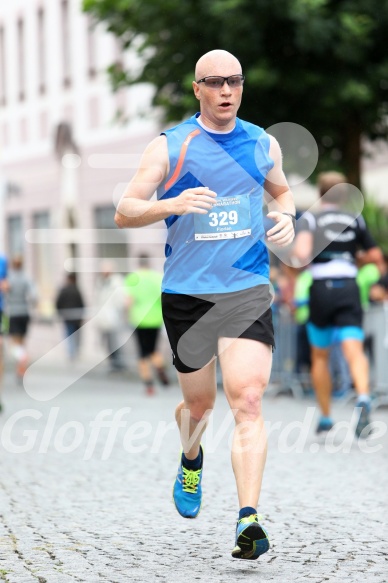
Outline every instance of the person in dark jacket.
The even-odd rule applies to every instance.
[[[80,340],[80,329],[82,325],[84,310],[84,301],[80,290],[77,284],[75,273],[68,273],[65,284],[60,290],[56,299],[56,308],[64,323],[65,333],[67,340],[68,353],[70,360],[74,360],[79,356]]]

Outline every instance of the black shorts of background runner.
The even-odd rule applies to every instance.
[[[249,289],[231,293],[219,294],[206,294],[194,297],[190,295],[162,293],[162,307],[164,320],[173,355],[173,364],[179,372],[186,373],[201,369],[218,353],[218,341],[219,337],[236,338],[245,338],[259,341],[274,347],[275,345],[271,306],[272,297],[268,285],[261,285]]]
[[[310,289],[310,322],[321,328],[330,326],[339,327],[351,326],[362,327],[362,309],[359,290],[356,280],[352,278],[346,279],[334,279],[315,280]]]
[[[141,358],[145,358],[149,356],[155,352],[158,338],[160,330],[160,328],[136,328],[135,333],[137,339],[139,356]]]
[[[9,321],[9,330],[8,332],[10,336],[15,336],[24,337],[27,333],[30,317],[26,315],[21,316],[10,316]]]

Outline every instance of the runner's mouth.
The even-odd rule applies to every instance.
[[[220,104],[220,107],[225,108],[230,107],[232,104],[229,102],[224,102]]]

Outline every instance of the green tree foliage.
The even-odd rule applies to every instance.
[[[308,129],[317,140],[320,152],[319,170],[336,168],[345,171],[353,184],[360,185],[361,136],[373,139],[388,136],[388,53],[387,48],[388,0],[104,0],[84,0],[84,9],[100,21],[105,22],[109,30],[120,38],[124,48],[136,48],[144,65],[139,72],[126,71],[118,64],[111,66],[110,73],[115,87],[143,81],[153,83],[156,88],[154,103],[164,107],[166,120],[178,120],[197,109],[197,103],[192,94],[191,85],[195,63],[202,54],[215,48],[223,48],[235,54],[241,62],[247,79],[240,116],[264,127],[283,121],[298,123]]]
[[[363,214],[368,228],[385,255],[388,256],[388,210],[374,201],[373,199],[368,199],[364,205]]]

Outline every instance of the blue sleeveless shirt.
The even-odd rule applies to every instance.
[[[162,287],[163,292],[193,295],[199,294],[235,292],[269,282],[269,260],[267,248],[264,241],[263,212],[263,185],[267,174],[274,164],[269,155],[270,138],[262,128],[237,118],[234,130],[228,133],[214,134],[203,129],[197,122],[198,113],[186,121],[164,132],[167,138],[170,167],[169,175],[156,191],[159,200],[178,196],[184,189],[205,186],[217,193],[218,214],[211,211],[206,215],[192,213],[181,216],[172,215],[165,220],[168,230],[165,253],[166,257]],[[203,227],[211,233],[202,235],[204,218],[211,225],[227,225],[224,227]],[[242,229],[233,231],[242,222]],[[239,219],[239,213],[244,215],[244,219]],[[227,232],[216,235],[216,231]],[[239,211],[244,205],[244,213]],[[199,228],[198,221],[203,224]]]

